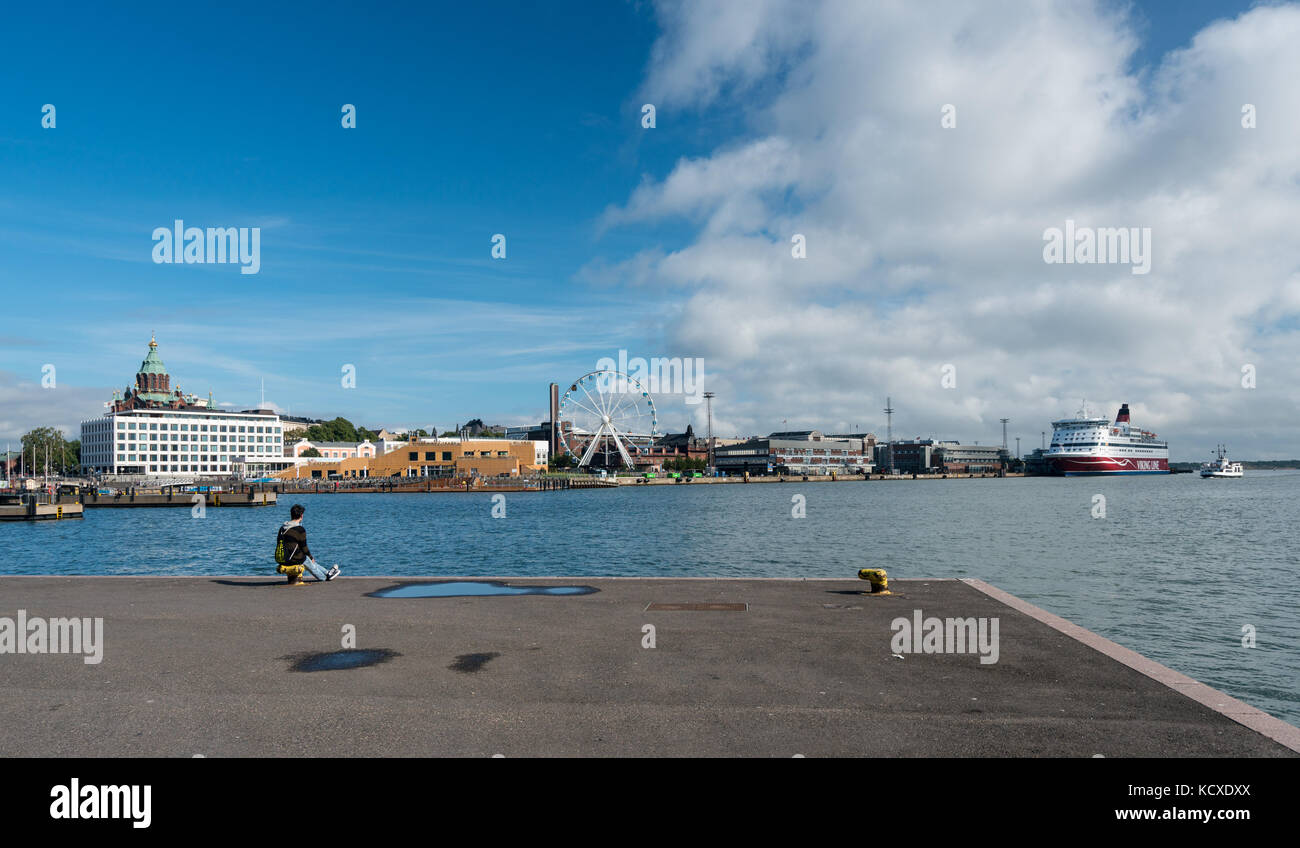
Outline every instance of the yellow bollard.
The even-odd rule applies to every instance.
[[[277,566],[277,571],[288,576],[288,585],[306,585],[302,579],[304,568],[303,564],[292,565],[285,564]]]
[[[884,569],[876,568],[865,568],[859,570],[858,575],[859,579],[866,580],[870,583],[870,591],[863,594],[873,594],[888,595],[892,594],[888,589],[888,580],[887,573]]]

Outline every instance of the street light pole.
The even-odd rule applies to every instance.
[[[714,469],[714,444],[712,426],[711,404],[712,400],[715,396],[714,392],[709,391],[704,393],[704,397],[706,401],[707,419],[707,463],[710,470]]]
[[[894,466],[893,461],[892,438],[892,415],[894,411],[891,398],[887,396],[887,407],[883,410],[887,415],[887,453],[889,473],[892,475]]]

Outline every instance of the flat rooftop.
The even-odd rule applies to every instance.
[[[381,599],[368,593],[399,585],[492,578],[349,578],[292,588],[279,577],[237,577],[0,577],[0,617],[102,617],[104,622],[103,662],[87,665],[79,655],[0,653],[0,755],[44,757],[223,756],[849,756],[1258,757],[1297,756],[1300,730],[976,581],[894,580],[890,596],[865,596],[863,581],[615,578],[501,579],[513,586],[588,586],[593,594]],[[978,654],[894,654],[890,622],[920,609],[925,617],[999,619],[999,660],[981,665]],[[334,655],[351,627],[356,649],[381,652],[375,664],[341,670],[328,665],[359,655]],[[646,624],[655,626],[655,648],[643,647]],[[705,605],[705,609],[646,609],[651,605]]]

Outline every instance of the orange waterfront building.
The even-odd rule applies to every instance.
[[[400,445],[388,453],[376,456],[359,456],[333,461],[308,461],[275,475],[282,479],[328,479],[374,477],[420,477],[477,476],[488,477],[525,474],[546,471],[548,457],[547,442],[486,438],[482,439],[439,439],[428,441],[411,441]]]

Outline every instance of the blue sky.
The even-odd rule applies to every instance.
[[[98,401],[130,380],[154,330],[175,383],[242,408],[255,405],[263,378],[267,400],[298,415],[345,416],[370,426],[448,426],[474,417],[514,424],[542,418],[548,381],[566,384],[621,349],[645,356],[707,356],[677,331],[692,287],[630,278],[620,264],[644,252],[671,253],[697,241],[710,225],[691,214],[638,217],[609,227],[605,211],[626,207],[639,185],[666,180],[680,160],[716,156],[752,139],[763,125],[750,108],[782,83],[780,69],[751,90],[709,102],[664,96],[653,131],[640,127],[640,106],[655,75],[655,48],[681,10],[673,4],[508,2],[489,4],[279,4],[134,4],[118,13],[98,4],[33,4],[7,9],[0,63],[0,274],[7,319],[0,331],[0,376],[11,388],[0,424],[7,438],[37,423],[24,410],[60,415],[63,425],[98,413]],[[242,276],[234,265],[157,265],[150,260],[151,231],[180,217],[193,226],[261,226],[261,273]],[[1248,2],[1135,3],[1129,23],[1140,42],[1127,69],[1140,81],[1209,22],[1248,9]],[[766,399],[738,371],[718,375],[734,396],[752,399],[733,427],[763,433],[769,423],[803,416],[817,424],[818,396],[791,397],[788,411]],[[45,363],[57,366],[60,404],[34,397]],[[678,430],[696,409],[665,404],[664,426]],[[489,258],[494,233],[507,235],[507,260]],[[43,103],[57,106],[57,129],[40,128]],[[357,129],[339,126],[344,103],[357,105]],[[356,365],[357,388],[340,387],[342,365]],[[836,409],[823,417],[851,420],[867,413]]]

